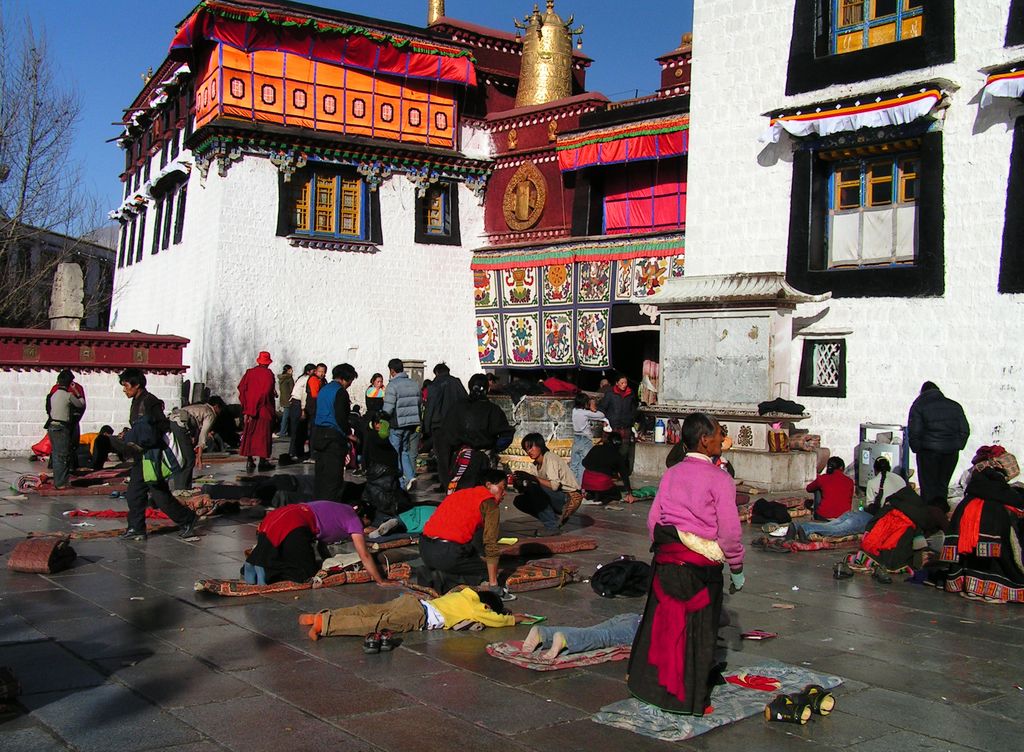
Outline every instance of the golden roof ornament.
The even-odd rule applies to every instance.
[[[565,22],[554,12],[554,0],[547,0],[546,11],[542,14],[536,4],[532,13],[519,20],[513,20],[516,28],[524,31],[522,41],[523,49],[519,85],[516,101],[516,107],[544,104],[571,96],[572,90],[573,36],[580,37],[585,27],[571,28],[575,17],[571,16]]]
[[[445,0],[428,0],[427,22],[427,26],[430,26],[436,23],[441,17],[445,16]]]

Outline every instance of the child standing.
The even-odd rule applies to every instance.
[[[578,392],[575,398],[572,414],[572,422],[574,435],[570,460],[570,468],[578,483],[582,483],[583,471],[583,461],[593,446],[593,429],[590,421],[605,421],[605,414],[597,410],[597,400],[582,392]]]

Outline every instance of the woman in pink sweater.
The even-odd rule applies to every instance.
[[[733,590],[740,590],[744,584],[742,543],[734,482],[729,474],[712,463],[721,454],[724,435],[718,422],[704,413],[689,414],[682,424],[682,439],[688,452],[683,460],[665,472],[647,521],[654,553],[653,574],[643,618],[630,656],[628,684],[631,693],[642,701],[669,712],[700,716],[708,712],[714,656],[724,587],[724,565],[728,563]]]

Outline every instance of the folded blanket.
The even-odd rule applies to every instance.
[[[495,642],[486,646],[487,654],[520,667],[536,671],[549,671],[589,666],[602,663],[627,659],[630,655],[631,645],[623,645],[572,654],[562,653],[554,659],[543,659],[544,650],[538,650],[528,653],[522,652],[522,641]]]
[[[559,553],[569,553],[579,551],[596,549],[599,545],[596,539],[572,535],[557,535],[543,538],[520,538],[517,543],[507,546],[502,546],[501,557],[517,557],[548,556]]]
[[[511,592],[524,592],[552,588],[560,588],[567,584],[581,581],[578,564],[568,560],[548,559],[541,559],[528,562],[516,568],[507,578],[505,584]]]
[[[389,536],[385,536],[368,542],[370,551],[376,552],[395,548],[418,545],[419,540],[419,536],[411,536],[405,533]]]

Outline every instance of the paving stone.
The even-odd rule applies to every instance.
[[[528,731],[514,737],[515,741],[532,749],[540,751],[556,750],[560,752],[596,752],[600,750],[619,750],[633,752],[666,752],[680,749],[679,745],[646,737],[613,727],[597,724],[587,719],[552,725]]]
[[[29,728],[7,731],[0,725],[0,748],[6,752],[63,752],[70,749],[67,745],[55,738],[48,732],[38,728]]]
[[[851,746],[847,748],[848,752],[893,752],[897,750],[901,752],[971,752],[970,748],[942,740],[933,739],[904,731],[899,731],[885,736]]]
[[[274,698],[261,696],[208,704],[172,711],[214,741],[238,752],[280,752],[284,750],[343,750],[347,752],[368,752],[372,747],[329,723],[312,717]]]
[[[54,641],[37,642],[0,646],[0,665],[11,666],[20,682],[23,695],[97,686],[105,683],[105,677],[91,666],[77,657]]]
[[[12,612],[0,612],[0,644],[28,642],[47,639],[46,635],[33,627],[23,618]],[[0,598],[0,609],[4,608],[4,602]]]
[[[200,735],[192,728],[148,703],[124,687],[116,685],[108,685],[71,692],[63,692],[33,695],[22,699],[35,717],[48,726],[60,737],[81,752],[128,752],[158,748],[200,740]]]
[[[167,630],[156,632],[156,636],[175,644],[179,649],[226,671],[232,671],[280,662],[289,662],[301,659],[301,654],[273,640],[230,624],[215,626],[186,628],[182,631]]]
[[[340,719],[336,721],[343,729],[387,752],[407,752],[411,750],[492,750],[504,752],[521,752],[528,748],[461,720],[455,719],[435,709],[418,705],[378,715],[369,715]]]
[[[582,711],[547,700],[525,691],[482,679],[464,671],[452,671],[444,673],[410,680],[405,683],[403,691],[425,703],[442,709],[451,714],[481,725],[497,733],[509,735],[557,722],[577,719],[585,715]]]
[[[260,690],[234,676],[211,668],[203,662],[177,652],[164,654],[141,656],[136,659],[105,659],[98,664],[111,674],[111,678],[128,686],[157,705],[166,708],[177,708],[227,700],[239,697],[251,697],[261,694]]]
[[[116,616],[105,616],[96,618],[82,619],[78,618],[50,621],[41,625],[40,629],[77,656],[87,660],[165,652],[172,650],[170,646],[152,637]]]
[[[548,672],[538,672],[543,678],[522,687],[523,690],[593,714],[604,706],[625,699],[630,696],[625,684],[625,662],[620,662],[620,674],[614,678],[583,670],[567,670]]]

